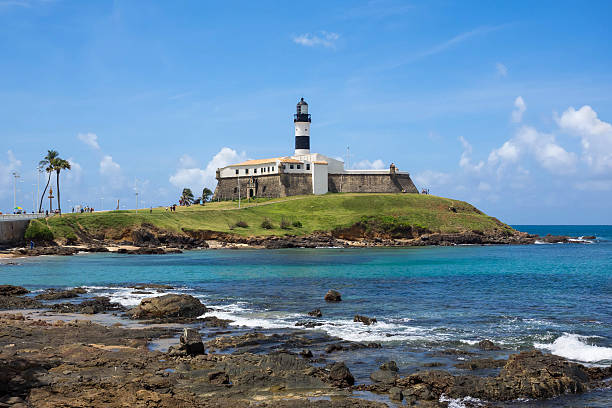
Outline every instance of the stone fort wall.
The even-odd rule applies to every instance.
[[[419,193],[408,174],[328,174],[328,191],[333,193],[344,192],[379,193]],[[240,177],[240,197],[245,198],[254,196],[270,198],[312,194],[312,176],[308,174],[296,173],[298,174],[282,173],[281,174],[263,175],[248,177]],[[213,196],[213,200],[231,200],[238,199],[238,177],[218,178],[218,183]]]

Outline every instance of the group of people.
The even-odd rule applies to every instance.
[[[176,204],[174,204],[166,207],[166,211],[176,212]]]

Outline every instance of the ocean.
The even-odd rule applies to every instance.
[[[366,382],[377,364],[393,358],[403,374],[414,372],[426,363],[436,362],[452,372],[454,364],[467,357],[446,352],[450,349],[478,353],[487,357],[502,358],[517,351],[535,348],[586,364],[612,365],[612,226],[519,226],[513,227],[530,233],[598,237],[584,242],[517,246],[473,246],[351,249],[335,248],[267,250],[204,250],[172,255],[148,255],[86,254],[69,257],[18,258],[17,265],[0,264],[0,283],[18,285],[37,291],[47,288],[83,286],[90,290],[89,296],[106,296],[126,306],[137,305],[147,294],[134,294],[129,284],[145,282],[170,284],[177,288],[171,292],[195,295],[220,318],[231,319],[236,333],[255,328],[267,333],[286,333],[296,329],[295,323],[309,319],[306,313],[318,307],[323,312],[322,326],[305,330],[315,336],[322,333],[353,341],[381,343],[383,348],[340,352],[331,357],[346,362],[358,381]],[[584,406],[601,407],[612,406],[612,391],[602,390],[579,396],[565,397],[551,401],[515,401],[512,406]],[[486,338],[502,346],[503,350],[483,353],[475,348],[475,343]],[[330,288],[342,293],[342,303],[326,304],[323,297]],[[352,322],[355,314],[375,317],[379,323],[369,326]]]

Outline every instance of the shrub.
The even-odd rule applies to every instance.
[[[263,220],[261,224],[261,227],[265,229],[271,229],[273,228],[272,221],[271,223],[270,219],[267,218]]]
[[[244,228],[248,228],[249,226],[247,222],[242,220],[240,220],[235,223],[236,228],[237,227]]]
[[[298,228],[302,228],[302,223],[298,220],[299,221],[294,221],[292,224],[293,227]]]
[[[52,232],[46,225],[41,222],[37,220],[31,220],[26,230],[25,235],[25,239],[37,242],[48,242],[53,241],[54,237]]]
[[[289,229],[291,225],[289,221],[284,217],[281,218],[280,227],[283,229]]]

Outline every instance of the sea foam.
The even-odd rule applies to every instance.
[[[549,344],[536,343],[533,345],[537,348],[547,350],[556,355],[572,360],[590,363],[595,363],[612,360],[612,348],[592,345],[587,343],[588,337],[569,333],[565,333],[556,339],[553,343]]]

